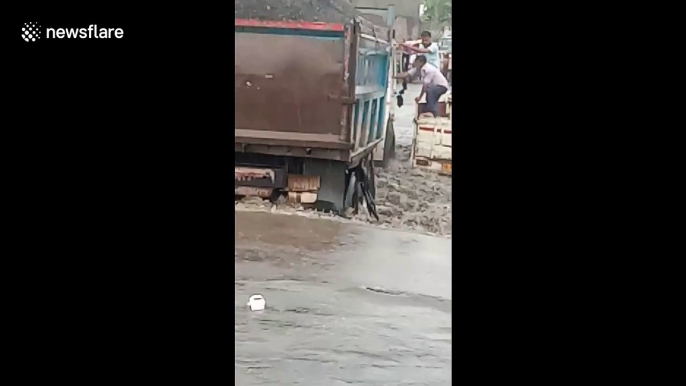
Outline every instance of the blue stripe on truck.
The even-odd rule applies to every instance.
[[[246,33],[268,34],[271,35],[283,35],[294,36],[292,35],[305,36],[326,40],[339,40],[344,38],[344,32],[338,31],[328,31],[310,30],[296,29],[276,28],[254,27],[235,27],[235,32]]]

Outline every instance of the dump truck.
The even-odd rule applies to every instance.
[[[383,145],[384,162],[394,156],[395,140],[392,122],[393,74],[395,67],[392,26],[373,24],[359,15],[343,22],[272,20],[235,18],[235,195],[240,196],[252,195],[274,199],[284,195],[291,201],[341,213],[351,207],[357,210],[361,203],[373,213],[375,190],[374,159],[375,149]],[[387,20],[393,21],[393,7],[389,7]]]

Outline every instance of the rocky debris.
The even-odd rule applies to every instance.
[[[339,221],[349,221],[346,219],[335,215],[334,213],[317,211],[313,209],[304,207],[303,205],[290,203],[284,200],[279,199],[276,203],[270,202],[269,200],[256,197],[245,197],[235,201],[235,211],[248,211],[267,212],[291,215],[296,215],[311,218],[322,218],[335,219]]]
[[[451,235],[452,225],[452,178],[431,172],[425,172],[399,164],[389,170],[377,169],[377,192],[376,203],[381,223],[389,224],[393,228],[407,229],[440,235]]]
[[[302,21],[313,22],[344,23],[349,22],[360,14],[353,6],[344,0],[235,0],[235,18],[282,21]]]

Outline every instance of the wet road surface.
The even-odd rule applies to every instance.
[[[237,385],[449,385],[451,380],[451,318],[452,310],[451,287],[451,241],[446,239],[343,223],[277,214],[236,212],[235,289],[235,379]],[[262,294],[268,303],[265,311],[251,312],[246,305],[249,295]]]
[[[396,138],[396,146],[406,148],[410,148],[412,144],[414,135],[414,124],[413,122],[416,110],[416,103],[414,98],[420,95],[422,84],[410,83],[403,95],[404,105],[398,109],[397,104],[393,110],[394,116],[394,130]],[[402,89],[402,85],[398,85],[398,91]]]

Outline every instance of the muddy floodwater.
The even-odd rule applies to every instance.
[[[451,241],[443,238],[309,218],[265,213],[235,212],[235,289],[235,381],[240,386],[259,385],[447,385],[451,383],[452,353]],[[266,310],[253,312],[245,305],[252,294],[262,294],[267,302]]]

